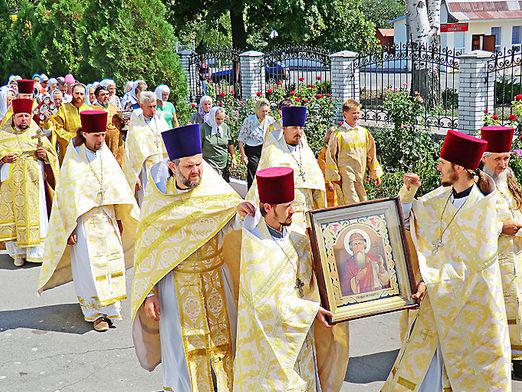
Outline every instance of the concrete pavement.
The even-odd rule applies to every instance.
[[[7,254],[0,256],[0,392],[72,392],[94,391],[127,392],[152,392],[161,391],[162,380],[161,367],[150,373],[140,367],[135,355],[130,334],[129,302],[123,301],[124,320],[116,323],[116,327],[105,333],[98,333],[92,330],[91,324],[85,323],[71,283],[44,293],[42,297],[35,295],[39,265],[29,264],[16,270]],[[342,391],[378,391],[390,370],[399,348],[399,314],[394,313],[350,322],[350,363]],[[522,382],[513,383],[514,391],[522,391]],[[129,284],[132,270],[126,278]]]

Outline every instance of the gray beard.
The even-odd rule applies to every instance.
[[[509,167],[505,170],[502,173],[498,174],[484,166],[483,171],[490,176],[494,180],[496,185],[499,187],[507,187],[507,182],[509,174],[512,172],[510,168]]]
[[[366,264],[366,255],[362,252],[360,252],[355,254],[355,259],[357,264],[359,268],[363,268]]]

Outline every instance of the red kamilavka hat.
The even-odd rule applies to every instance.
[[[287,203],[294,200],[294,182],[293,169],[288,167],[272,167],[257,171],[256,174],[260,203],[278,204]]]
[[[80,113],[82,131],[88,133],[105,132],[107,124],[107,112],[100,110],[86,110]]]
[[[17,81],[18,91],[18,93],[29,94],[33,94],[34,90],[34,80],[21,79]]]
[[[488,142],[454,130],[449,130],[445,138],[440,154],[441,158],[455,164],[471,170],[476,170],[487,147]]]
[[[485,126],[481,128],[481,138],[488,142],[486,152],[497,153],[506,153],[511,151],[512,144],[514,133],[514,128],[510,127],[498,126]]]
[[[24,113],[32,114],[33,99],[22,98],[12,99],[12,106],[13,114]]]

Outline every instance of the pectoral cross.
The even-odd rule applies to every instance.
[[[46,137],[46,135],[39,127],[36,131],[36,135],[35,135],[30,138],[34,139],[38,139],[37,144],[38,147],[43,147],[43,144],[41,140],[42,138]]]
[[[302,299],[304,296],[304,292],[303,290],[304,284],[300,278],[298,277],[296,277],[296,279],[294,289],[298,290],[299,294],[299,295]]]
[[[441,238],[439,239],[438,239],[432,243],[433,247],[432,251],[432,255],[436,255],[441,247],[444,245]]]

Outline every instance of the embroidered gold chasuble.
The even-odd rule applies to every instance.
[[[101,154],[101,165],[90,165],[86,155],[86,148],[84,144],[76,147],[70,142],[62,165],[57,184],[49,226],[49,232],[44,251],[44,262],[40,271],[38,287],[39,293],[71,281],[72,280],[70,247],[67,243],[68,238],[75,229],[79,218],[84,217],[92,273],[98,295],[95,301],[100,306],[110,304],[126,297],[124,269],[132,266],[134,249],[139,211],[132,193],[116,160],[105,144],[96,154]],[[123,232],[118,243],[109,242],[104,230],[111,230],[116,224],[115,220],[121,221]],[[124,258],[119,256],[123,248]]]
[[[145,164],[148,176],[151,166],[167,157],[167,153],[161,135],[161,133],[169,129],[167,124],[162,115],[158,114],[147,124],[142,114],[137,116],[133,114],[125,142],[124,159],[124,170],[125,176],[130,187],[134,189],[136,183]]]
[[[161,192],[150,176],[140,218],[135,258],[135,271],[132,285],[131,306],[133,321],[133,337],[137,355],[142,367],[151,371],[161,362],[161,349],[158,322],[148,319],[144,312],[142,305],[148,293],[169,273],[173,274],[180,315],[183,346],[178,349],[184,350],[193,391],[214,391],[210,368],[211,364],[216,378],[218,391],[231,391],[232,387],[233,346],[220,267],[227,261],[223,256],[223,248],[227,246],[227,235],[222,245],[218,239],[221,230],[234,217],[241,198],[205,161],[201,184],[188,192],[176,192],[174,178],[169,178],[165,193]]]
[[[78,108],[71,103],[63,103],[58,109],[56,113],[52,118],[54,125],[51,142],[53,146],[58,145],[59,155],[59,160],[60,164],[63,162],[67,149],[68,144],[72,138],[76,137],[76,129],[81,126],[80,112],[91,109],[90,105],[83,104]]]
[[[337,131],[333,133],[328,144],[326,156],[325,178],[326,182],[342,181],[341,186],[333,184],[337,195],[339,205],[347,205],[367,200],[366,191],[364,185],[367,169],[369,176],[373,179],[380,178],[383,174],[383,170],[376,157],[376,151],[375,142],[371,134],[366,128],[358,126],[348,129],[346,123],[338,127]]]
[[[518,360],[522,360],[522,255],[522,237],[520,235],[512,236],[501,234],[499,238],[499,259],[502,278],[502,283],[511,344],[512,350],[518,351],[512,353],[512,359]],[[522,211],[517,207],[514,199],[507,186],[502,186],[498,188],[500,196],[498,205],[499,217],[501,221],[512,218],[517,222],[522,222]]]
[[[313,349],[312,326],[319,308],[319,293],[313,275],[310,247],[308,237],[302,232],[292,230],[276,244],[270,235],[264,220],[260,219],[256,227],[260,238],[245,228],[243,232],[238,313],[237,348],[234,370],[234,391],[297,391],[316,392],[316,366]],[[296,286],[296,277],[302,281],[302,297]]]
[[[19,247],[25,247],[37,245],[45,241],[40,232],[40,218],[39,187],[43,177],[41,169],[35,154],[38,146],[37,132],[38,128],[35,123],[31,121],[31,126],[23,131],[14,129],[10,123],[0,127],[0,160],[11,153],[19,156],[15,162],[9,164],[9,178],[0,183],[0,242],[11,241],[16,241]],[[58,176],[58,161],[56,153],[46,137],[41,137],[42,146],[47,152],[47,160],[52,172],[47,171],[46,175],[53,178],[46,178],[47,182],[54,183],[54,179]],[[33,262],[40,262],[43,260],[29,260]]]
[[[300,224],[306,226],[305,211],[326,207],[325,186],[321,170],[312,151],[308,145],[304,136],[301,140],[301,145],[298,151],[291,151],[285,141],[282,129],[278,129],[266,134],[258,169],[259,170],[271,167],[282,166],[291,167],[294,171],[295,198],[294,205],[295,212],[293,217],[294,223]],[[255,207],[259,206],[258,192],[257,187],[257,182],[255,179],[245,199],[253,203]]]
[[[382,391],[418,391],[425,377],[438,344],[443,357],[445,381],[443,385],[444,390],[463,391],[511,391],[510,355],[507,323],[501,285],[500,269],[497,257],[497,241],[500,230],[496,207],[498,194],[494,192],[484,197],[475,185],[465,204],[456,216],[457,209],[450,201],[443,216],[444,207],[451,195],[451,187],[440,187],[413,203],[411,218],[411,231],[418,258],[420,272],[427,287],[427,293],[385,385]],[[443,244],[435,253],[434,245],[453,216],[453,222],[442,238]],[[408,194],[404,187],[400,194]]]

